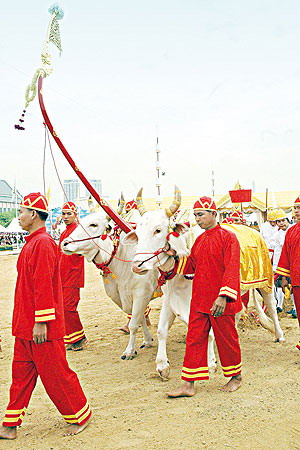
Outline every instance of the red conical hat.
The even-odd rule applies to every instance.
[[[127,212],[133,209],[137,209],[137,204],[135,200],[131,200],[133,201],[128,201],[125,205],[125,211]]]
[[[235,210],[231,212],[230,215],[231,218],[237,218],[241,220],[243,219],[243,213],[241,211]]]
[[[232,224],[234,223],[234,219],[231,217],[227,217],[221,222],[224,224]]]
[[[69,201],[65,203],[62,208],[62,211],[68,212],[72,212],[77,213],[77,208],[75,204],[73,202]]]
[[[209,197],[205,196],[204,196],[202,197],[201,197],[195,202],[194,207],[194,211],[199,211],[203,210],[210,211],[217,211],[216,205],[213,199]]]
[[[294,202],[294,206],[299,206],[300,204],[300,196],[298,196],[296,200]]]
[[[20,204],[20,206],[25,208],[32,209],[43,212],[48,213],[48,202],[45,196],[43,195],[39,192],[35,193],[31,193],[25,196],[22,200]]]

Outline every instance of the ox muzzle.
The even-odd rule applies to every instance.
[[[132,266],[132,272],[139,275],[145,275],[149,270],[153,269],[153,265],[150,266],[149,263],[147,268],[147,262],[143,261],[133,261]]]
[[[61,244],[61,249],[65,255],[70,255],[74,253],[74,248],[73,251],[71,247],[72,241],[73,240],[70,240],[67,238],[63,240]]]

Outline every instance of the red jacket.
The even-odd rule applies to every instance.
[[[277,273],[283,276],[291,278],[291,282],[293,286],[300,286],[300,223],[297,223],[288,229],[285,235],[285,239],[283,245],[276,272]]]
[[[46,232],[46,228],[42,227],[31,234],[25,237],[26,242],[18,258],[17,267],[18,274],[15,292],[12,331],[12,335],[28,340],[33,340],[33,329],[35,322],[47,322],[47,340],[62,339],[65,333],[62,290],[59,269],[59,261],[58,248],[52,237]]]
[[[227,297],[227,302],[224,315],[232,315],[240,311],[242,308],[240,296],[240,248],[239,243],[235,235],[231,232],[222,228],[218,225],[213,228],[207,230],[197,238],[192,248],[191,253],[184,268],[183,273],[188,274],[194,273],[191,306],[194,310],[211,315],[211,309],[213,304],[217,297],[223,295]]]
[[[62,283],[62,287],[68,287],[79,288],[84,287],[84,257],[76,254],[70,255],[66,255],[60,250],[60,271]],[[76,222],[71,223],[73,224],[67,226],[60,236],[59,244],[73,232],[78,226]]]

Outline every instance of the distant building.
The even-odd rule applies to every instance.
[[[65,194],[68,200],[75,202],[75,203],[81,201],[86,201],[90,195],[87,189],[85,189],[85,193],[84,196],[80,195],[80,186],[82,185],[79,179],[70,179],[68,180],[64,180],[64,183],[63,183]],[[89,182],[100,195],[102,194],[102,185],[101,181],[102,180],[93,179],[89,180]]]
[[[14,188],[11,187],[5,180],[1,179],[0,182],[0,212],[4,212],[11,211],[17,207],[18,208],[20,203],[22,199],[22,196],[19,191]]]
[[[78,179],[70,179],[68,180],[64,180],[64,181],[63,185],[65,194],[67,198],[67,200],[75,202],[80,198],[80,184]]]

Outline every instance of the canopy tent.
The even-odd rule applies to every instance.
[[[216,203],[217,209],[221,212],[230,212],[233,208],[240,210],[241,204],[239,203],[232,203],[229,193],[218,198]],[[262,212],[266,211],[266,203],[260,199],[258,197],[256,194],[252,194],[251,202],[245,202],[242,207],[243,211],[250,213],[258,210]],[[238,181],[233,189],[236,190],[242,189],[242,188]]]
[[[7,229],[5,227],[0,224],[0,233],[7,232]]]
[[[5,228],[6,233],[7,232],[14,233],[26,233],[20,226],[17,218],[13,218],[9,225]]]

